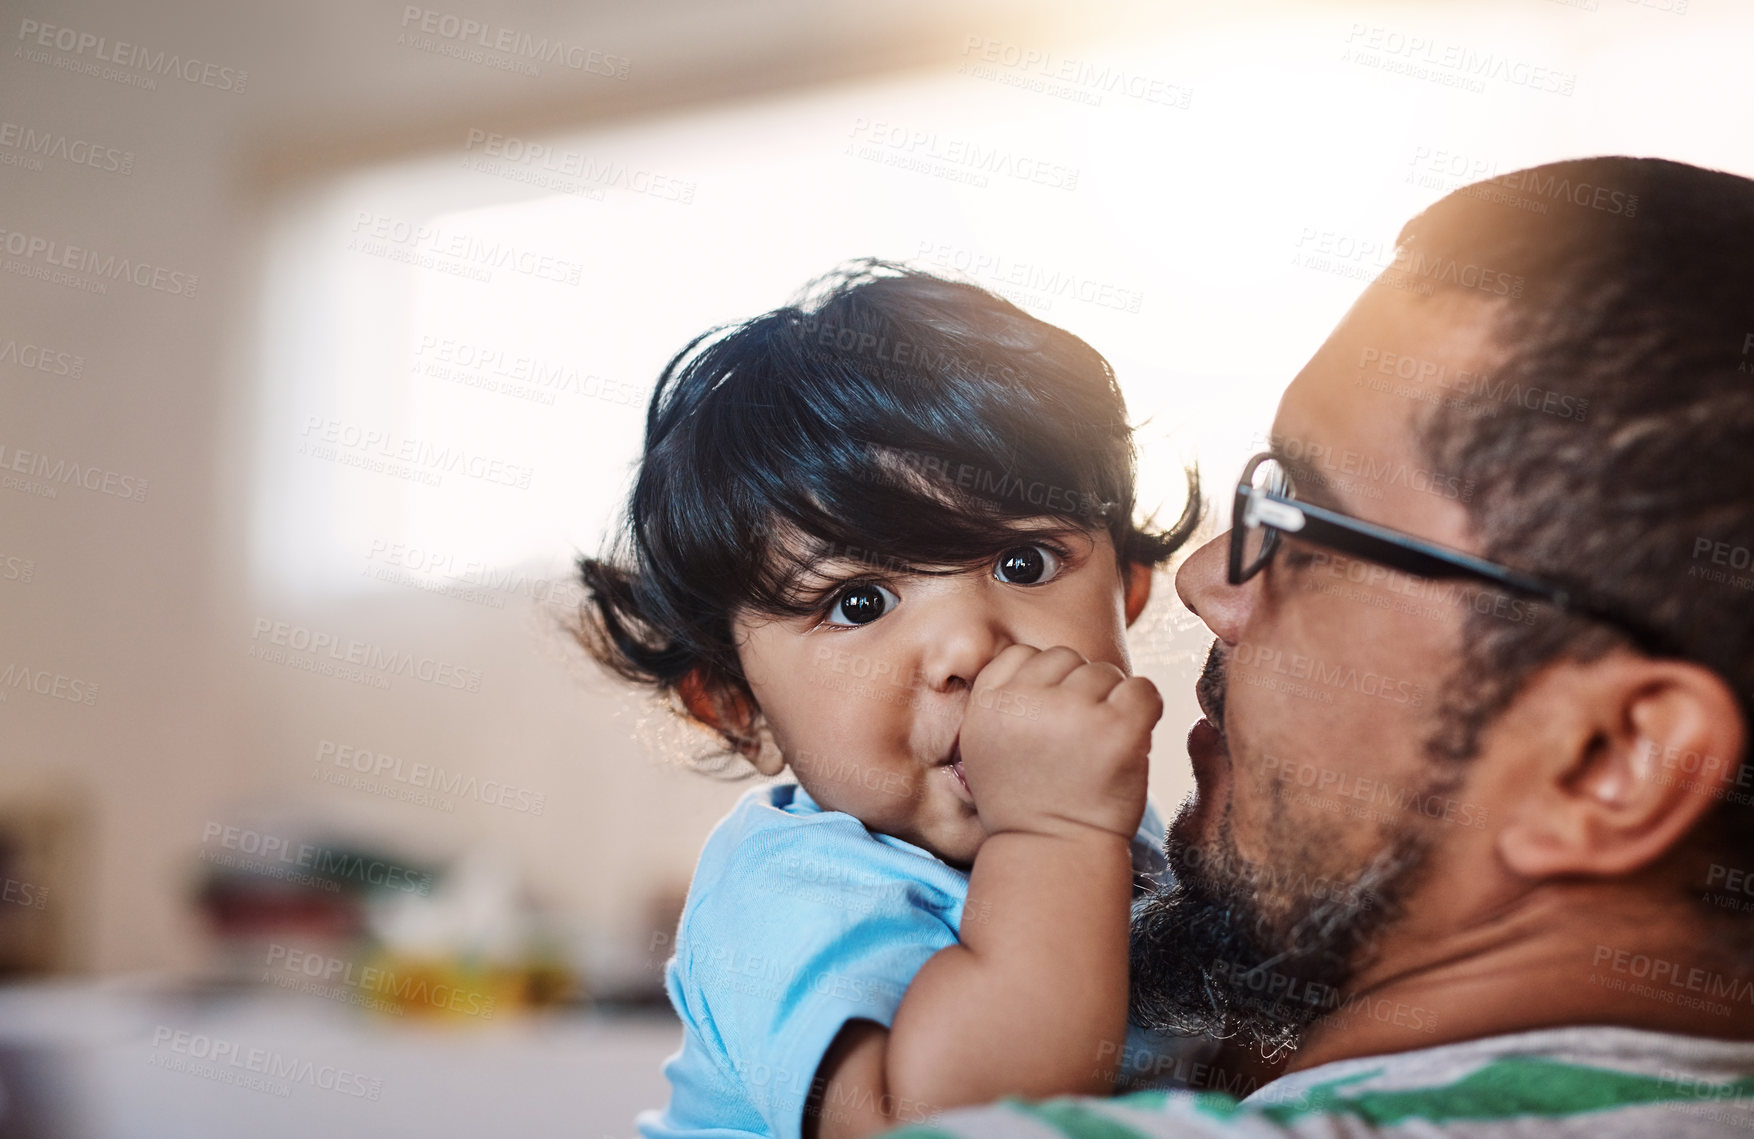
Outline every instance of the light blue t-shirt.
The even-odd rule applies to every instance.
[[[822,1058],[845,1022],[864,1018],[889,1027],[909,983],[933,953],[956,943],[962,922],[984,920],[985,914],[964,913],[968,876],[915,844],[867,830],[853,815],[822,809],[795,783],[753,788],[715,828],[703,848],[665,974],[667,992],[683,1024],[683,1047],[664,1064],[672,1095],[667,1109],[642,1112],[637,1123],[645,1139],[800,1139],[805,1104]],[[1144,878],[1163,876],[1163,825],[1149,805],[1133,844],[1135,871]],[[906,1104],[895,1105],[903,1119],[910,1114]]]

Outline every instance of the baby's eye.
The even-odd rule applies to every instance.
[[[847,626],[856,626],[870,623],[883,615],[899,603],[899,597],[890,590],[874,583],[860,583],[842,592],[831,605],[825,621],[829,624]]]
[[[1040,545],[1028,545],[1014,548],[1001,554],[995,566],[994,575],[998,580],[1015,584],[1042,584],[1056,576],[1062,567],[1061,557],[1050,548]]]

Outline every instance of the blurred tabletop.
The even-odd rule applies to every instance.
[[[681,1041],[678,1023],[665,1012],[553,1012],[456,1023],[399,1020],[315,997],[274,992],[200,993],[130,980],[0,986],[0,1139],[198,1139],[346,1137],[568,1137],[629,1139],[637,1111],[664,1104],[667,1092],[660,1065]]]

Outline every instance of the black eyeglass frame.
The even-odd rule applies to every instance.
[[[1423,578],[1476,580],[1496,589],[1551,604],[1561,610],[1611,625],[1629,637],[1639,649],[1655,657],[1686,657],[1672,637],[1613,606],[1582,594],[1578,590],[1396,530],[1251,485],[1259,464],[1272,459],[1290,474],[1288,464],[1270,452],[1263,452],[1250,458],[1237,485],[1230,538],[1228,580],[1235,587],[1254,577],[1272,561],[1282,533],[1311,544]],[[1262,548],[1252,565],[1244,565],[1248,530],[1256,524],[1263,528]]]

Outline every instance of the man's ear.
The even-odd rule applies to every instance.
[[[777,749],[763,749],[760,735],[758,708],[746,692],[720,678],[714,679],[706,665],[696,665],[677,683],[677,692],[689,714],[727,739],[742,756],[754,765],[762,775],[773,776],[783,769],[784,761]]]
[[[1130,627],[1140,615],[1148,602],[1151,594],[1155,567],[1141,562],[1123,562],[1123,577],[1125,592],[1124,612],[1126,625]]]
[[[1524,791],[1500,829],[1498,846],[1507,866],[1523,877],[1537,879],[1568,875],[1607,877],[1626,875],[1673,853],[1735,787],[1746,742],[1746,728],[1734,693],[1719,674],[1691,662],[1649,659],[1621,650],[1589,663],[1568,662],[1548,671],[1516,701],[1536,700],[1554,733],[1533,750],[1511,749],[1533,765],[1526,780],[1510,776]],[[1515,730],[1521,717],[1506,715],[1499,727]]]

